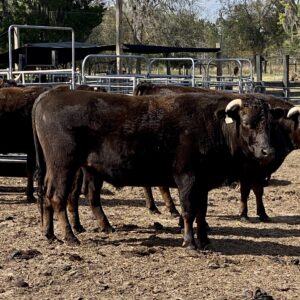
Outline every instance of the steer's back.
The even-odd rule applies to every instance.
[[[33,145],[32,138],[31,113],[34,101],[44,90],[43,88],[28,88],[8,87],[0,89],[0,139],[1,137],[0,150],[1,153],[14,152],[27,152],[29,146]]]
[[[213,114],[217,107],[224,107],[222,100],[218,101],[205,96],[199,101],[199,96],[188,95],[145,97],[135,97],[115,94],[97,93],[86,91],[66,91],[54,89],[42,95],[37,102],[34,109],[35,127],[47,161],[51,166],[63,156],[61,152],[68,153],[68,157],[72,157],[72,163],[94,167],[105,180],[116,185],[147,185],[151,179],[151,185],[158,184],[173,185],[172,170],[175,160],[182,159],[176,156],[183,150],[183,159],[190,159],[201,147],[201,151],[204,155],[212,149],[216,140],[220,139],[217,120]]]

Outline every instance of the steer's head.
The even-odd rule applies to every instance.
[[[291,121],[290,136],[291,140],[295,148],[300,148],[300,107],[296,106],[290,109],[287,114],[287,118],[291,120],[292,122]]]
[[[270,109],[269,105],[262,100],[249,95],[243,99],[236,99],[229,102],[225,109],[226,118],[225,119],[226,126],[230,126],[233,134],[231,144],[231,148],[234,152],[238,151],[244,153],[247,157],[256,159],[263,163],[270,161],[274,158],[274,150],[270,145],[270,125],[273,119],[274,118],[278,118],[284,114],[283,110],[277,109]]]

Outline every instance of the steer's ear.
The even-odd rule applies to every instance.
[[[283,117],[287,114],[284,110],[284,109],[277,107],[279,108],[276,108],[270,109],[270,111],[274,119],[279,119]]]
[[[224,109],[220,110],[219,109],[216,113],[217,118],[221,120],[224,120],[226,124],[229,124],[235,122],[233,121],[238,121],[240,119],[239,114],[239,110],[238,108],[234,108],[236,109],[225,112],[225,110]]]
[[[216,113],[215,114],[218,119],[224,119],[226,116],[225,110],[223,109],[216,111]]]

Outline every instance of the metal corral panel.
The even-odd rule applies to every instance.
[[[17,177],[27,177],[26,166],[26,162],[27,158],[26,154],[0,154],[0,176]]]

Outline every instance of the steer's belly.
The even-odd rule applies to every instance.
[[[87,164],[90,167],[95,168],[104,180],[116,186],[164,186],[176,186],[173,178],[172,161],[171,156],[155,152],[150,155],[145,153],[144,154],[131,152],[127,155],[122,155],[110,152],[100,156],[95,154],[90,154]]]

